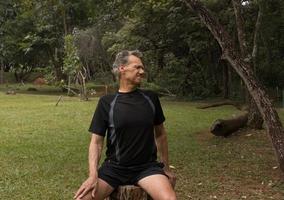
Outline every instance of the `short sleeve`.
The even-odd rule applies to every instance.
[[[159,125],[165,121],[165,117],[161,106],[159,98],[157,94],[155,94],[154,102],[155,108],[155,114],[154,125]]]
[[[103,136],[105,136],[107,128],[108,128],[108,114],[106,108],[106,106],[102,99],[103,98],[101,98],[98,103],[94,114],[89,128],[89,132],[97,134]]]

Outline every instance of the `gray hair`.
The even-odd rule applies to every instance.
[[[132,55],[138,57],[138,58],[142,58],[143,57],[142,53],[138,50],[134,50],[130,51],[128,50],[124,50],[118,53],[117,54],[115,60],[113,64],[113,68],[112,71],[114,75],[115,75],[118,80],[119,76],[119,72],[118,68],[123,65],[126,65],[128,62],[128,57]]]

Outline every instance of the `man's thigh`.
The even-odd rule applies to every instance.
[[[142,188],[155,200],[176,200],[176,195],[170,183],[168,178],[164,175],[158,174],[154,174],[156,175],[151,175],[139,180],[137,184]]]
[[[98,181],[97,187],[96,189],[95,196],[96,197],[92,198],[92,190],[87,193],[86,196],[85,196],[81,199],[79,200],[103,200],[111,194],[114,189],[106,182],[103,180],[99,178]]]

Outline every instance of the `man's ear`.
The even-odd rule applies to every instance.
[[[124,66],[122,65],[118,67],[119,71],[122,72],[124,71]]]

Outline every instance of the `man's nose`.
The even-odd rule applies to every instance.
[[[139,71],[140,74],[144,74],[145,72],[143,68],[140,68]]]

